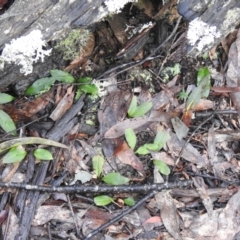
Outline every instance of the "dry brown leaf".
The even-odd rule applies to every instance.
[[[240,81],[240,64],[239,66],[240,60],[240,31],[239,29],[236,41],[231,45],[228,56],[228,70],[226,76],[226,82],[227,86],[232,87],[240,87],[239,85]],[[231,93],[230,96],[237,111],[240,113],[240,92],[236,92],[238,93]]]
[[[198,215],[194,217],[192,222],[189,227],[189,231],[185,232],[185,236],[191,236],[192,233],[196,234],[201,237],[207,240],[217,239],[219,240],[234,239],[235,234],[239,232],[240,230],[239,220],[240,216],[240,200],[239,202],[240,195],[240,191],[239,191],[231,197],[224,209],[213,210],[213,216],[211,219],[207,213],[206,214]]]
[[[174,201],[169,192],[170,191],[163,191],[165,192],[160,192],[155,195],[155,199],[160,209],[160,215],[162,219],[163,223],[167,230],[174,238],[179,240],[181,239],[179,231],[179,217],[177,213],[177,209],[175,205]]]
[[[124,140],[117,148],[114,153],[114,155],[118,157],[118,158],[122,163],[127,164],[131,166],[135,169],[142,172],[143,170],[143,166],[141,162],[130,147],[128,145]]]
[[[46,107],[52,97],[52,91],[50,91],[46,93],[35,99],[30,101],[28,99],[27,101],[25,100],[16,101],[13,103],[5,104],[1,106],[1,109],[8,113],[15,123],[16,122],[21,121],[25,121],[29,120],[32,116],[40,111]]]
[[[209,218],[212,218],[213,214],[213,205],[212,201],[207,192],[206,189],[207,186],[205,184],[203,178],[199,177],[194,177],[193,180],[195,187],[196,185],[196,190],[201,198],[205,208],[206,208],[207,212],[209,216]]]
[[[213,101],[206,99],[200,99],[200,101],[191,109],[194,111],[200,111],[212,109],[215,107],[215,103]]]
[[[152,160],[153,159],[160,160],[166,163],[167,165],[174,166],[174,159],[169,155],[165,152],[161,151],[163,152],[157,152],[151,151]]]
[[[141,224],[144,225],[148,223],[161,223],[162,221],[161,222],[162,218],[161,220],[160,216],[153,216],[155,217],[151,217]]]
[[[68,88],[66,93],[62,99],[60,101],[57,106],[54,110],[49,117],[54,121],[56,121],[62,117],[71,106],[72,106],[74,97],[73,86],[72,86]]]
[[[194,163],[198,165],[198,167],[201,167],[205,165],[205,160],[195,148],[189,143],[188,143],[184,149],[182,153],[182,158],[183,158],[190,162]],[[180,141],[176,135],[174,133],[170,132],[171,138],[168,140],[167,145],[173,155],[178,156],[185,142],[186,141],[182,140]]]
[[[127,128],[130,128],[136,131],[133,132],[137,133],[138,131],[145,130],[151,123],[152,122],[148,122],[148,118],[144,116],[145,117],[140,117],[132,119],[127,119],[114,125],[105,133],[104,138],[116,138],[122,136]]]
[[[32,223],[33,226],[36,226],[40,225],[45,224],[50,221],[54,219],[55,219],[62,222],[74,223],[74,222],[71,211],[60,206],[48,205],[50,206],[40,206],[37,210],[33,220]],[[87,210],[78,210],[78,212],[75,212],[75,217],[80,224],[81,219],[85,214]]]

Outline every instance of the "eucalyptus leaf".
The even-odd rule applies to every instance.
[[[25,157],[27,153],[23,148],[11,148],[13,149],[9,149],[11,150],[6,154],[5,155],[3,158],[3,163],[14,163],[22,161]]]
[[[135,148],[137,140],[136,136],[133,130],[134,129],[128,128],[125,130],[125,137],[127,141],[128,144],[132,150]]]
[[[45,149],[36,149],[33,153],[35,157],[39,159],[40,160],[52,160],[53,158],[53,157],[50,151],[49,151]]]
[[[16,135],[16,131],[13,131],[17,129],[16,128],[15,124],[11,118],[7,113],[2,110],[0,110],[0,125],[4,131],[8,133],[9,132],[11,132],[12,135]]]
[[[114,173],[110,173],[104,176],[102,179],[105,183],[112,185],[120,185],[125,184],[129,182],[129,178],[127,178],[116,172],[112,172]]]
[[[129,197],[123,200],[125,205],[129,206],[133,206],[135,203],[134,199],[131,197]]]
[[[160,160],[153,160],[154,165],[156,165],[160,173],[164,174],[165,175],[169,175],[170,173],[170,169],[166,163]]]
[[[4,93],[0,93],[0,104],[4,104],[12,101],[13,99],[14,101],[14,97],[8,94]]]
[[[55,69],[54,69],[50,71],[51,75],[54,79],[59,81],[62,82],[69,83],[73,83],[74,81],[74,77],[70,74],[67,72],[61,70]]]
[[[47,77],[49,78],[43,78],[39,79],[36,81],[29,87],[27,89],[25,92],[25,95],[35,95],[41,93],[47,92],[54,83],[56,80],[56,79],[52,77]]]
[[[96,157],[95,155],[92,159],[93,168],[97,176],[100,177],[101,174],[103,169],[104,159],[102,156],[98,155]]]
[[[114,201],[114,199],[106,195],[100,195],[102,196],[98,196],[94,198],[94,203],[98,206],[105,206],[109,204]]]

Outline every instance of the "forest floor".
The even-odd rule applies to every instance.
[[[26,90],[26,96],[14,95],[14,101],[4,102],[3,98],[10,95],[2,95],[0,116],[7,124],[1,124],[2,128],[9,125],[2,112],[7,113],[17,127],[17,138],[1,131],[0,153],[2,154],[1,169],[0,221],[2,239],[12,239],[19,234],[27,234],[29,239],[192,239],[233,239],[239,231],[240,193],[238,189],[240,172],[240,119],[238,113],[240,106],[239,82],[240,70],[238,62],[240,51],[239,34],[237,30],[231,33],[210,51],[193,59],[187,56],[185,51],[187,24],[178,14],[176,5],[159,8],[158,21],[154,21],[156,14],[153,5],[146,5],[143,12],[130,3],[119,13],[87,29],[74,29],[72,34],[88,34],[87,40],[83,43],[79,41],[78,51],[74,59],[69,59],[69,55],[65,55],[67,65],[52,70],[48,78],[41,79]],[[36,208],[29,207],[29,201],[38,201]],[[15,95],[10,91],[5,94]],[[42,176],[42,182],[38,179]]]

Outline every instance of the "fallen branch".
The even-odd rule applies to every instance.
[[[128,186],[124,185],[115,186],[101,185],[83,185],[79,186],[77,185],[57,187],[53,186],[47,186],[35,185],[20,183],[8,183],[0,182],[0,187],[5,188],[11,188],[24,189],[30,191],[36,191],[49,192],[53,193],[53,192],[76,193],[116,193],[125,192],[129,193],[138,192],[144,193],[155,190],[156,191],[161,191],[165,189],[169,189],[187,187],[191,185],[192,184],[192,180],[182,180],[184,181],[172,182],[167,182],[163,184],[139,185],[132,185]]]

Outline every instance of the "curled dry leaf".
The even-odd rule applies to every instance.
[[[139,129],[140,130],[142,126],[144,130],[148,127],[147,126],[151,124],[151,122],[148,122],[147,117],[143,116],[145,117],[140,117],[132,119],[127,119],[123,121],[118,123],[113,126],[105,133],[104,138],[116,138],[122,136],[127,128],[132,128],[130,129],[136,130],[135,133]]]
[[[72,106],[74,97],[73,86],[72,86],[68,88],[66,93],[52,113],[51,112],[50,118],[54,121],[55,121],[61,118],[70,107]]]
[[[118,158],[122,163],[127,164],[131,166],[135,169],[139,171],[143,171],[143,166],[141,162],[130,147],[128,145],[126,142],[127,141],[123,141],[117,148],[115,151],[114,155],[118,157]]]
[[[198,167],[201,167],[205,165],[205,161],[204,159],[197,150],[197,149],[193,147],[189,142],[184,149],[182,153],[182,157],[188,161],[194,163],[198,165]],[[181,150],[185,143],[184,139],[180,141],[176,135],[174,133],[170,132],[171,138],[168,140],[167,145],[170,150],[170,152],[176,156],[178,156]]]

